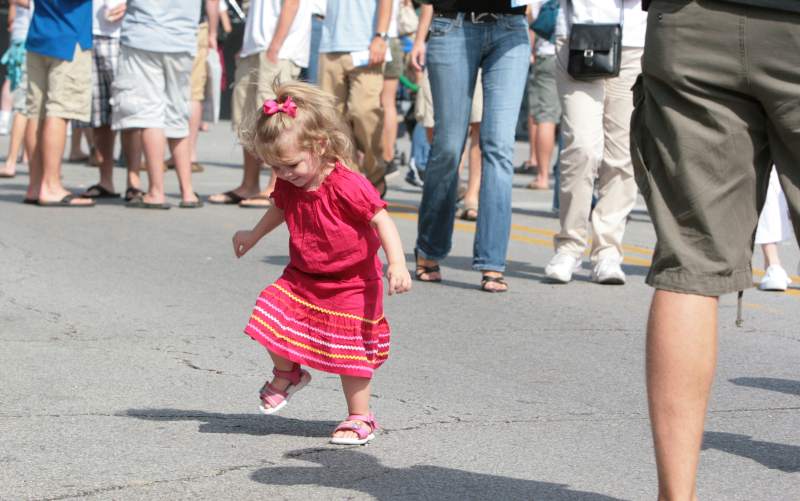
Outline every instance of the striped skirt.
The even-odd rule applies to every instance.
[[[326,372],[343,375],[371,378],[375,370],[388,358],[390,341],[389,325],[381,311],[377,318],[365,318],[356,314],[365,311],[344,311],[332,309],[336,301],[321,301],[306,297],[289,282],[282,278],[262,291],[257,301],[244,332],[271,352],[296,363]]]

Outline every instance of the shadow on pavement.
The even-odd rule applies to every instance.
[[[714,449],[751,459],[769,468],[788,473],[800,472],[800,446],[753,440],[750,436],[721,432],[705,432],[702,450]]]
[[[116,415],[122,417],[128,417],[151,421],[164,422],[196,421],[200,423],[198,432],[205,433],[242,434],[259,436],[278,435],[305,437],[329,437],[338,422],[328,421],[300,420],[278,416],[265,416],[257,413],[249,414],[234,414],[212,413],[196,410],[166,409],[130,409]]]
[[[776,378],[755,378],[742,377],[728,380],[736,385],[756,388],[779,392],[797,396],[800,396],[800,381]]]
[[[611,501],[618,499],[599,494],[569,489],[567,485],[506,477],[428,465],[416,465],[405,468],[385,467],[374,457],[351,448],[343,449],[313,448],[288,452],[285,457],[315,463],[320,466],[276,467],[261,468],[250,475],[252,480],[268,485],[313,485],[358,491],[371,496],[378,500],[399,499],[425,499],[438,500],[504,499],[594,501]]]

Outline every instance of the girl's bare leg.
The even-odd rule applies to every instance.
[[[351,376],[346,376],[342,375],[341,378],[343,391],[347,402],[349,415],[356,414],[368,416],[370,413],[369,401],[370,397],[370,387],[371,379]],[[342,431],[334,433],[334,437],[353,438],[358,438],[357,434],[352,431]]]

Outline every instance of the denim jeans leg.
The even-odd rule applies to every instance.
[[[480,35],[473,30],[465,29],[461,18],[453,19],[434,18],[427,50],[427,62],[433,100],[435,121],[433,142],[425,173],[425,180],[419,214],[417,250],[422,257],[439,261],[446,257],[451,249],[457,197],[458,177],[458,167],[466,138],[472,99],[480,56]]]
[[[516,125],[528,72],[530,52],[527,28],[524,16],[506,16],[492,26],[491,44],[485,52],[482,63],[484,98],[484,109],[480,135],[483,164],[480,192],[480,202],[474,248],[473,269],[503,272],[505,268],[511,223],[511,200],[513,169],[512,164]]]

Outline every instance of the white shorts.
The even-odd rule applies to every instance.
[[[120,57],[117,75],[112,85],[112,129],[117,130],[139,128],[163,128],[167,138],[182,138],[188,136],[190,84],[190,78],[194,57],[188,52],[165,53],[142,50],[122,45],[120,49]]]

